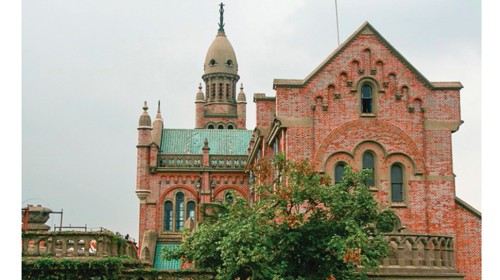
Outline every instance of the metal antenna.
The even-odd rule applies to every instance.
[[[338,16],[337,1],[338,0],[335,0],[335,4],[336,16],[337,37],[338,45],[340,44],[339,35],[339,31]]]

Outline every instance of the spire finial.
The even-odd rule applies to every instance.
[[[143,110],[146,111],[148,110],[147,101],[144,101]]]
[[[240,89],[242,92],[244,88],[243,83],[241,83],[240,88]]]
[[[201,90],[202,88],[202,84],[200,82],[199,85],[198,89]]]
[[[224,32],[224,28],[223,17],[224,9],[223,7],[224,5],[221,1],[220,6],[220,10],[219,8],[220,15],[219,30],[217,31],[221,32]]]
[[[160,100],[158,100],[158,108],[157,112],[159,115],[160,111]]]

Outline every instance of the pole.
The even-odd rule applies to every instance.
[[[340,44],[339,35],[339,31],[338,16],[337,1],[338,0],[335,0],[335,4],[336,18],[337,35],[338,46]]]
[[[62,229],[63,217],[63,209],[61,209],[60,224],[59,230],[61,233]]]

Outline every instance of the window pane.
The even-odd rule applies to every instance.
[[[340,163],[336,165],[335,169],[335,173],[334,175],[335,179],[335,183],[342,182],[343,180],[345,165],[346,164]]]
[[[367,152],[363,154],[362,165],[363,163],[363,169],[368,169],[372,170],[371,175],[366,179],[365,184],[367,186],[374,186],[374,176],[375,178],[374,169],[374,157],[371,153]]]
[[[194,222],[195,220],[195,202],[191,201],[187,203],[187,209],[188,217],[193,219]]]
[[[184,223],[184,194],[180,192],[176,194],[176,225],[175,230],[178,231],[183,229]]]
[[[362,88],[361,93],[362,98],[370,98],[371,100],[372,96],[372,90],[370,86],[366,85],[365,84]]]
[[[172,223],[173,219],[172,206],[173,206],[171,201],[166,201],[164,204],[164,215],[163,230],[166,231],[171,231],[172,229]]]
[[[233,201],[233,196],[231,192],[227,192],[225,195],[225,201],[229,203],[232,203]]]
[[[370,86],[366,85],[364,85],[361,90],[361,94],[362,110],[363,113],[371,113],[372,111],[372,90]]]
[[[403,171],[401,166],[397,165],[393,165],[391,168],[391,198],[393,202],[402,202],[403,200]]]

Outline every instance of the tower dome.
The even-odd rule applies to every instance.
[[[235,53],[233,48],[231,44],[227,38],[224,31],[219,31],[216,37],[210,46],[207,53],[204,65],[205,74],[220,73],[227,73],[237,75],[238,66]]]

